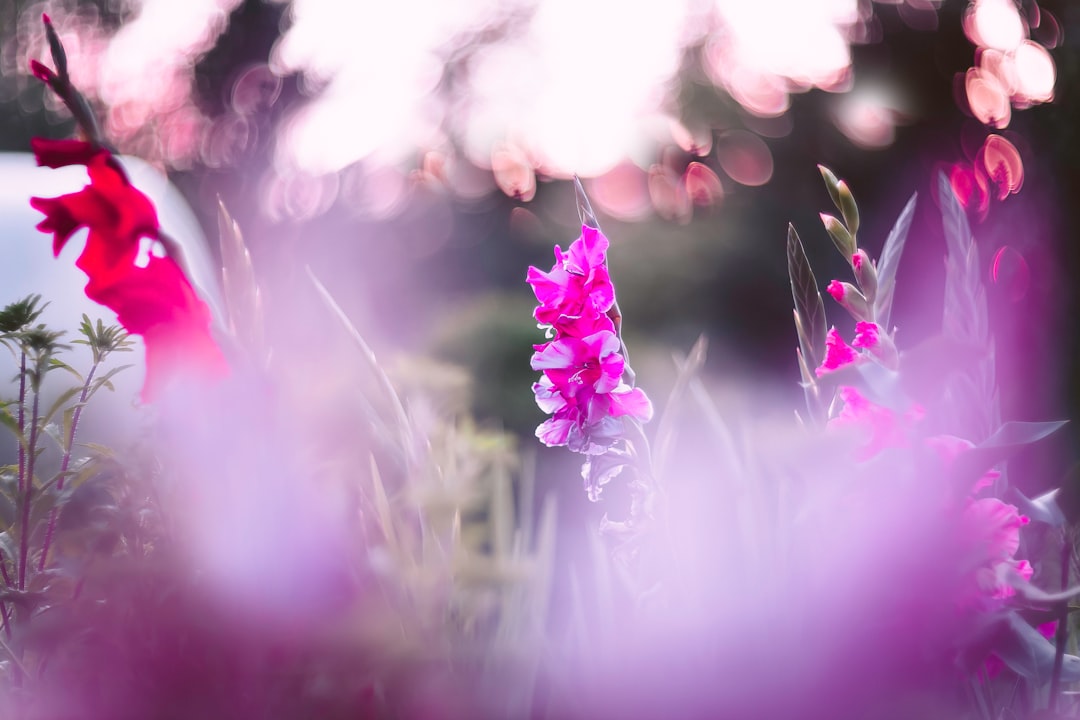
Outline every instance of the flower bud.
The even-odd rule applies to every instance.
[[[838,219],[830,215],[822,213],[820,216],[824,226],[839,251],[845,258],[849,258],[855,253],[857,248],[855,239]]]
[[[827,292],[858,321],[869,321],[871,316],[869,305],[866,299],[860,291],[850,283],[832,280],[827,288]]]
[[[68,73],[66,52],[54,27],[48,14],[42,12],[42,21],[45,27],[47,39],[58,76],[65,82],[67,82]]]
[[[876,269],[873,264],[868,255],[864,250],[860,249],[851,256],[851,262],[854,273],[860,288],[869,303],[873,303],[876,296],[877,286],[878,285]]]
[[[839,200],[838,204],[844,219],[846,225],[852,236],[856,236],[859,227],[860,221],[858,209],[852,194],[846,183],[842,179],[837,186],[837,192]]]
[[[818,167],[830,196],[834,204],[839,210],[841,207],[839,193],[839,181],[833,172],[828,168],[819,164]]]

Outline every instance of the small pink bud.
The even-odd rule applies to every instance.
[[[849,283],[836,280],[832,280],[827,287],[827,292],[858,321],[868,321],[871,317],[869,305],[866,298],[856,287]]]
[[[855,276],[862,291],[868,302],[872,303],[876,295],[877,287],[878,283],[876,269],[865,251],[860,248],[852,257],[852,266]]]
[[[30,68],[33,75],[38,79],[45,83],[49,84],[57,77],[53,71],[36,60],[30,60]]]
[[[49,15],[43,11],[42,15],[42,19],[43,23],[47,25],[51,24],[51,19]]]

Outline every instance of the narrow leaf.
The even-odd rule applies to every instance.
[[[69,388],[59,395],[48,408],[43,416],[41,421],[43,425],[47,425],[58,412],[71,400],[81,393],[82,387],[74,386]]]
[[[681,411],[691,381],[702,369],[706,357],[707,343],[706,335],[700,335],[685,360],[679,357],[673,357],[678,369],[675,381],[664,410],[657,424],[653,453],[655,472],[660,478],[665,476],[666,463],[674,445],[676,415]]]
[[[967,487],[988,470],[1007,459],[1026,446],[1048,436],[1065,425],[1067,421],[1052,422],[1007,422],[987,439],[972,449],[959,456],[955,463],[953,473],[959,487]]]
[[[1053,672],[1055,647],[1051,642],[1014,612],[1009,612],[1000,624],[994,639],[993,652],[1013,670],[1022,676],[1041,684],[1049,681]],[[1080,680],[1080,657],[1065,654],[1061,675],[1062,680],[1069,682]]]
[[[581,223],[586,226],[597,229],[601,229],[599,223],[585,192],[579,176],[575,175],[574,181],[578,212]]]
[[[911,196],[889,234],[884,245],[876,268],[877,272],[878,286],[874,309],[878,324],[888,331],[892,305],[894,297],[896,275],[913,218],[917,199],[917,193]]]
[[[787,247],[788,270],[795,307],[806,336],[802,349],[803,355],[813,367],[819,366],[823,360],[827,329],[825,311],[821,295],[817,288],[817,280],[806,257],[804,248],[793,226],[789,224],[788,230]]]

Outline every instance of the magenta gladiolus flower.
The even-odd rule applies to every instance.
[[[856,325],[856,334],[851,345],[856,348],[872,349],[878,346],[881,342],[879,333],[880,329],[877,324],[869,322],[858,322]]]
[[[624,370],[624,360],[619,351],[621,344],[614,332],[605,330],[584,338],[562,337],[538,347],[531,364],[533,369],[545,371],[546,376],[563,395],[569,397],[575,396],[581,391],[588,392],[609,393],[617,387]]]
[[[819,377],[829,372],[855,362],[859,358],[859,354],[843,340],[839,333],[834,327],[828,331],[826,341],[826,352],[825,359],[815,372]]]
[[[615,294],[605,264],[608,241],[599,230],[583,225],[581,237],[574,241],[565,252],[559,247],[555,247],[555,265],[548,273],[530,266],[527,277],[539,303],[533,315],[538,321],[551,327],[555,335],[552,341],[536,346],[530,366],[544,373],[533,389],[538,407],[552,416],[537,428],[536,436],[548,446],[566,446],[573,451],[592,456],[606,453],[625,437],[625,418],[646,423],[652,416],[652,406],[644,392],[624,382],[625,360],[614,323],[607,314],[614,304]]]
[[[539,303],[534,315],[539,322],[555,327],[556,331],[580,337],[610,326],[610,320],[603,316],[614,304],[614,289],[603,260],[610,242],[598,230],[583,225],[581,237],[573,242],[565,253],[556,245],[555,252],[556,263],[550,272],[544,272],[534,267],[528,268],[527,281],[532,287]]]

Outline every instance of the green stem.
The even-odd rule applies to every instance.
[[[26,380],[27,369],[26,364],[27,357],[25,350],[21,353],[19,393],[18,418],[19,435],[18,439],[18,493],[21,498],[24,491],[26,464],[25,433]]]
[[[94,363],[88,373],[77,404],[73,412],[71,423],[66,440],[64,453],[56,485],[56,489],[58,493],[63,490],[66,474],[69,468],[75,439],[81,414],[89,395],[92,381],[100,363]],[[58,508],[54,507],[50,513],[38,568],[39,572],[45,569],[48,553],[58,517]]]

